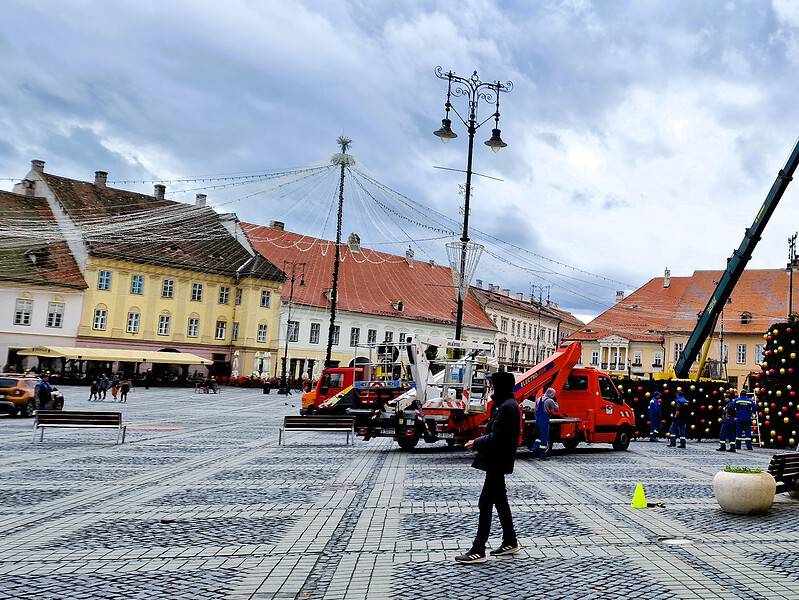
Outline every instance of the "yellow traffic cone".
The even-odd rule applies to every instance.
[[[635,509],[643,509],[647,508],[647,502],[644,490],[643,485],[639,483],[636,487],[630,506]]]

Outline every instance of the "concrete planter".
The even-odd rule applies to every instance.
[[[713,489],[718,503],[723,511],[736,514],[761,514],[766,512],[771,508],[776,492],[776,480],[768,473],[734,473],[719,471],[713,479]]]

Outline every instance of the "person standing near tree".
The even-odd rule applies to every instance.
[[[49,373],[44,372],[40,376],[40,381],[35,385],[34,392],[34,397],[37,410],[50,410],[52,407],[52,387],[49,382]]]
[[[677,391],[674,403],[674,417],[670,426],[669,435],[669,447],[676,447],[677,436],[680,440],[679,448],[686,449],[686,428],[688,408],[687,401],[684,396],[682,391]]]
[[[513,473],[516,451],[519,441],[521,422],[520,407],[513,394],[515,380],[513,374],[506,372],[497,372],[491,375],[493,390],[492,398],[493,404],[486,434],[468,442],[466,448],[478,451],[472,466],[485,472],[485,478],[479,501],[479,521],[477,533],[471,548],[468,552],[455,558],[457,562],[465,564],[483,563],[487,560],[485,550],[490,533],[493,509],[496,507],[503,533],[503,540],[501,546],[491,551],[491,556],[511,555],[518,553],[520,549],[515,532],[507,495],[505,475]]]
[[[661,401],[661,392],[655,391],[649,405],[650,429],[650,442],[656,442],[658,437],[662,418],[662,412],[660,403]]]

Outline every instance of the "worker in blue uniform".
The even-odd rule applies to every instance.
[[[676,442],[678,435],[680,439],[680,448],[686,449],[686,423],[688,414],[688,404],[682,392],[678,391],[675,398],[674,417],[671,423],[669,432],[670,436],[669,447],[676,447]]]
[[[735,444],[736,426],[735,416],[736,414],[736,398],[732,397],[723,408],[723,412],[719,438],[720,440],[720,446],[716,451],[725,452],[736,452]],[[725,446],[729,442],[729,449]]]
[[[656,391],[651,399],[649,403],[650,433],[650,441],[655,442],[659,436],[659,431],[662,418],[662,412],[660,403],[661,401],[661,393]]]
[[[747,397],[745,388],[735,400],[736,418],[736,442],[735,447],[740,450],[744,441],[748,450],[753,450],[752,443],[752,422],[753,414],[757,409],[757,405],[755,400]]]
[[[536,430],[536,438],[531,449],[534,456],[541,460],[547,460],[547,454],[549,446],[549,437],[550,419],[553,414],[557,414],[559,410],[559,406],[556,399],[556,391],[552,388],[548,388],[544,394],[536,401],[535,408]]]

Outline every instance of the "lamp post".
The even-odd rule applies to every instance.
[[[504,84],[499,81],[489,82],[481,82],[476,71],[469,77],[456,76],[452,70],[445,72],[439,65],[435,70],[436,77],[448,81],[448,86],[445,107],[445,116],[442,120],[442,127],[433,133],[445,143],[458,137],[451,127],[450,111],[454,112],[468,130],[468,145],[464,208],[464,216],[462,234],[460,239],[462,247],[460,261],[460,285],[458,289],[455,338],[460,340],[462,336],[464,295],[463,291],[467,254],[468,234],[473,156],[474,137],[478,128],[493,118],[494,124],[491,137],[483,143],[496,152],[508,145],[501,138],[499,126],[499,97],[501,92],[506,93],[512,91],[513,85],[509,80]],[[477,122],[480,101],[496,106],[494,112],[481,122]],[[451,102],[453,96],[467,98],[467,117],[465,120]]]
[[[282,270],[285,273],[291,272],[289,279],[290,285],[290,291],[287,306],[287,326],[281,380],[281,386],[278,391],[279,395],[281,393],[285,395],[289,395],[289,388],[287,378],[288,356],[288,350],[291,333],[291,314],[295,282],[299,273],[299,286],[304,288],[304,271],[306,263],[302,262],[284,261]]]

